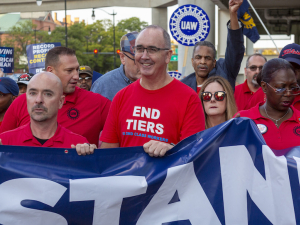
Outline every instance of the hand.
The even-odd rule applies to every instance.
[[[4,74],[2,70],[0,68],[0,77],[4,77]]]
[[[243,0],[234,0],[229,0],[229,9],[230,13],[237,13],[237,12],[239,8],[243,2]],[[244,0],[244,1],[248,1],[246,0]]]
[[[98,147],[94,144],[90,144],[90,145],[86,143],[82,144],[77,144],[76,146],[72,144],[71,147],[72,148],[76,148],[76,150],[79,156],[80,155],[89,155],[94,153],[94,149],[95,149]]]
[[[143,145],[144,151],[150,155],[148,156],[155,157],[161,157],[165,155],[167,151],[168,151],[173,148],[173,146],[167,143],[162,142],[158,141],[151,140]]]
[[[240,113],[237,113],[234,118],[240,118]]]
[[[3,145],[2,142],[1,138],[0,141],[0,145]]]

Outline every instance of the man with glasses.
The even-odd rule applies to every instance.
[[[141,73],[141,78],[137,81],[118,92],[113,100],[107,120],[102,134],[100,138],[102,142],[101,148],[109,148],[139,146],[143,146],[146,153],[154,157],[162,156],[176,144],[183,139],[205,129],[204,115],[200,100],[197,94],[191,89],[179,81],[169,76],[167,72],[167,66],[170,61],[172,53],[169,34],[162,28],[155,25],[151,25],[142,30],[136,40],[134,49],[135,53],[135,61],[137,66]]]
[[[93,73],[92,69],[88,66],[80,66],[79,69],[79,80],[77,84],[77,86],[88,91],[90,91],[92,84]]]
[[[238,22],[237,11],[244,0],[230,0],[229,3],[230,20],[227,25],[228,27],[227,45],[225,55],[225,59],[221,58],[216,61],[216,51],[215,47],[211,42],[205,41],[201,41],[195,44],[193,51],[192,59],[192,64],[194,68],[195,72],[182,79],[182,82],[189,86],[195,91],[199,93],[202,85],[205,80],[209,77],[216,75],[220,76],[228,80],[232,87],[234,92],[235,86],[236,78],[239,72],[241,63],[243,58],[245,47],[244,49],[243,29],[241,23]]]
[[[95,93],[98,93],[112,101],[117,92],[135,81],[140,78],[141,75],[135,63],[134,59],[135,55],[133,49],[138,32],[131,32],[122,36],[120,43],[121,52],[119,53],[121,62],[121,66],[120,67],[105,74],[95,81],[92,86],[91,91]]]
[[[262,101],[264,101],[264,94],[262,90],[257,82],[257,76],[258,74],[261,70],[263,66],[267,61],[266,56],[265,58],[262,54],[256,53],[252,55],[250,55],[247,59],[246,64],[246,68],[244,68],[246,79],[244,83],[239,85],[235,87],[235,91],[234,95],[239,112],[241,110],[245,110],[249,109],[253,107],[258,103]]]

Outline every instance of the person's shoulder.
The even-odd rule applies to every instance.
[[[181,82],[185,83],[195,78],[195,72],[192,73],[182,79],[181,78]]]
[[[77,143],[88,143],[87,139],[81,135],[79,134],[77,134],[64,127],[60,125],[61,132],[65,135],[66,135],[68,139],[71,139],[76,140]]]
[[[260,103],[257,104],[253,107],[249,109],[245,110],[242,110],[240,111],[236,113],[241,115],[239,116],[241,117],[246,117],[254,119],[261,116],[259,110]]]
[[[0,138],[2,137],[15,136],[19,134],[21,134],[25,132],[28,125],[29,124],[25,124],[25,125],[19,127],[12,130],[9,130],[4,132],[0,134]]]
[[[26,97],[26,93],[25,93],[21,95],[16,98],[12,103],[12,105],[16,107],[20,107],[27,104]]]
[[[84,89],[80,88],[76,88],[76,90],[78,93],[78,97],[85,100],[86,101],[91,101],[96,103],[103,102],[101,103],[106,102],[110,101],[110,100],[102,96],[101,94],[92,92],[93,91],[88,91]]]
[[[175,78],[174,79],[174,84],[175,88],[173,87],[176,91],[177,92],[184,92],[190,95],[194,95],[198,96],[196,92],[189,86],[182,82],[182,80],[180,81]]]

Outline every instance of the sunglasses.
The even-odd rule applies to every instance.
[[[259,67],[254,65],[252,66],[246,68],[248,68],[252,71],[256,71],[258,67],[259,71],[261,71],[263,67],[264,66],[259,66]]]
[[[222,91],[218,91],[213,94],[210,92],[202,92],[201,97],[203,101],[210,101],[213,95],[214,95],[215,100],[218,101],[223,101],[225,99],[226,93],[227,92]]]

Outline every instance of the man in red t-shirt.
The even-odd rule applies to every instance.
[[[68,130],[57,123],[57,119],[58,111],[63,105],[65,98],[63,94],[63,87],[59,78],[52,73],[48,72],[43,72],[34,76],[28,84],[28,87],[26,96],[27,104],[27,109],[30,116],[30,123],[9,131],[0,134],[0,144],[8,145],[25,146],[67,148],[76,147],[78,154],[81,154],[81,148],[87,148],[83,150],[89,152],[96,148],[96,145],[89,145],[87,139],[80,135],[74,133]]]
[[[66,96],[62,107],[58,112],[58,123],[73,132],[81,135],[88,139],[89,143],[98,144],[99,137],[100,133],[103,128],[110,106],[110,101],[99,94],[93,93],[77,87],[77,83],[79,79],[79,65],[74,50],[64,47],[55,47],[47,53],[45,64],[46,70],[55,74],[62,81],[64,95]],[[30,120],[27,110],[26,98],[26,94],[23,94],[16,99],[11,105],[7,111],[0,129],[0,133],[17,128],[18,127],[27,124]]]
[[[239,85],[235,87],[235,91],[234,95],[239,112],[241,110],[246,110],[251,108],[255,106],[258,102],[263,101],[264,101],[264,94],[262,90],[256,80],[258,74],[261,70],[263,66],[267,61],[267,60],[262,54],[256,53],[252,55],[250,55],[247,59],[246,64],[246,68],[244,68],[245,72],[246,79],[244,83]]]
[[[146,153],[152,156],[162,156],[176,144],[183,139],[205,129],[204,115],[200,100],[197,94],[190,88],[184,84],[169,76],[167,72],[167,66],[170,61],[172,53],[170,49],[170,38],[168,33],[162,28],[158,26],[152,25],[141,31],[136,40],[135,47],[135,61],[141,73],[141,78],[132,84],[119,91],[114,98],[112,104],[103,132],[100,138],[102,142],[101,148],[109,148],[135,146],[143,146]]]

